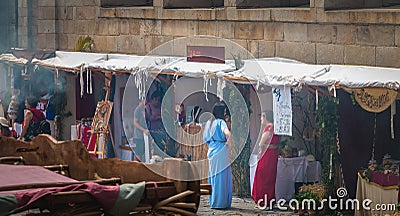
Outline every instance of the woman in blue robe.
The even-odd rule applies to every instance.
[[[210,196],[210,207],[219,209],[228,208],[231,206],[232,196],[232,173],[230,165],[229,150],[227,142],[230,136],[230,132],[224,119],[224,117],[226,106],[220,102],[214,105],[212,110],[213,118],[206,123],[203,136],[203,141],[207,143],[209,148],[207,156],[209,160],[209,165],[208,182],[212,187],[212,193]]]

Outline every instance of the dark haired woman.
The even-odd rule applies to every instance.
[[[232,193],[232,174],[230,164],[228,142],[227,142],[231,134],[224,119],[224,117],[226,106],[220,102],[214,105],[212,110],[213,118],[206,123],[203,136],[203,141],[207,143],[209,148],[207,156],[209,160],[209,168],[208,181],[212,188],[212,194],[210,197],[210,207],[223,209],[231,207]]]
[[[26,98],[25,102],[25,106],[27,109],[26,114],[25,112],[24,120],[22,128],[21,136],[18,138],[25,141],[30,141],[36,136],[37,136],[35,129],[34,127],[33,129],[33,122],[35,123],[39,123],[39,121],[46,118],[43,113],[43,112],[37,109],[36,108],[38,101],[39,100],[32,96],[30,96]]]
[[[272,110],[268,112],[262,112],[261,117],[261,125],[265,125],[259,144],[260,152],[260,158],[258,162],[254,178],[252,193],[252,197],[255,202],[263,207],[265,204],[269,204],[270,200],[275,198],[275,187],[277,171],[278,154],[279,154],[278,148],[279,146],[280,136],[274,134],[273,121],[273,115]]]

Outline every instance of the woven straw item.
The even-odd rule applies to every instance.
[[[320,200],[321,200],[326,197],[327,193],[327,190],[325,185],[321,183],[315,183],[317,184],[305,185],[301,186],[300,188],[300,192],[307,191],[307,190],[316,195],[317,195]]]

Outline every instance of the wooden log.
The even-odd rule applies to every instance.
[[[211,191],[204,189],[200,189],[200,195],[211,195],[212,194]]]
[[[193,191],[188,190],[170,197],[157,203],[154,207],[154,209],[159,209],[159,208],[168,204],[175,201],[186,197],[192,195],[196,193]]]
[[[209,184],[200,184],[200,189],[201,195],[211,195],[212,193],[212,186]],[[203,194],[204,193],[206,194]]]
[[[144,199],[151,200],[155,200],[164,199],[172,196],[176,194],[176,188],[173,186],[167,186],[167,187],[149,188],[146,187],[144,197]]]
[[[158,209],[160,210],[168,211],[170,212],[174,212],[182,215],[189,216],[195,216],[196,214],[192,212],[187,211],[182,209],[171,207],[163,206]]]
[[[196,203],[189,203],[178,202],[174,203],[169,203],[167,206],[178,208],[187,208],[197,210]]]
[[[49,201],[51,201],[51,203],[57,205],[57,204],[74,203],[85,203],[90,202],[97,203],[97,201],[91,195],[86,192],[82,191],[70,191],[68,192],[60,192],[52,194],[51,193],[51,197],[48,197]]]
[[[60,174],[66,176],[70,177],[69,165],[65,165],[62,164],[58,165],[50,165],[42,166],[45,168],[49,170]]]
[[[20,165],[20,164],[24,165],[25,163],[25,161],[22,156],[10,156],[6,157],[0,157],[0,164],[7,164]]]

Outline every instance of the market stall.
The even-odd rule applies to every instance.
[[[224,64],[188,62],[186,57],[155,56],[136,56],[113,54],[85,53],[65,52],[57,51],[55,58],[44,60],[32,60],[33,64],[56,71],[61,70],[73,73],[79,76],[88,75],[91,70],[95,71],[110,72],[114,75],[125,73],[133,75],[136,79],[136,86],[138,90],[138,96],[143,96],[145,89],[141,78],[151,76],[155,74],[165,74],[177,77],[191,77],[200,79],[203,83],[203,91],[206,98],[210,80],[215,80],[217,93],[225,88],[223,80],[229,80],[235,83],[252,84],[256,94],[260,86],[280,87],[288,89],[287,93],[292,94],[291,89],[295,91],[305,87],[316,96],[315,104],[318,108],[318,99],[323,95],[328,95],[333,98],[337,97],[339,89],[345,89],[348,98],[353,91],[371,87],[386,90],[393,90],[396,94],[400,87],[399,79],[400,69],[372,67],[337,65],[317,65],[305,64],[295,61],[279,58],[248,59],[242,61],[242,66],[238,68],[233,60],[226,60]],[[179,154],[190,155],[199,159],[198,155],[205,155],[190,152],[194,149],[182,147]],[[1,60],[8,62],[9,56],[0,56]],[[346,175],[357,175],[349,170]],[[192,138],[185,138],[189,144]],[[194,151],[206,151],[200,148]],[[255,126],[252,130],[259,130]],[[341,143],[333,143],[339,146]],[[288,125],[291,125],[291,118]],[[114,110],[118,113],[122,111]],[[343,133],[339,133],[339,138]],[[253,141],[253,147],[255,141],[257,137]]]

